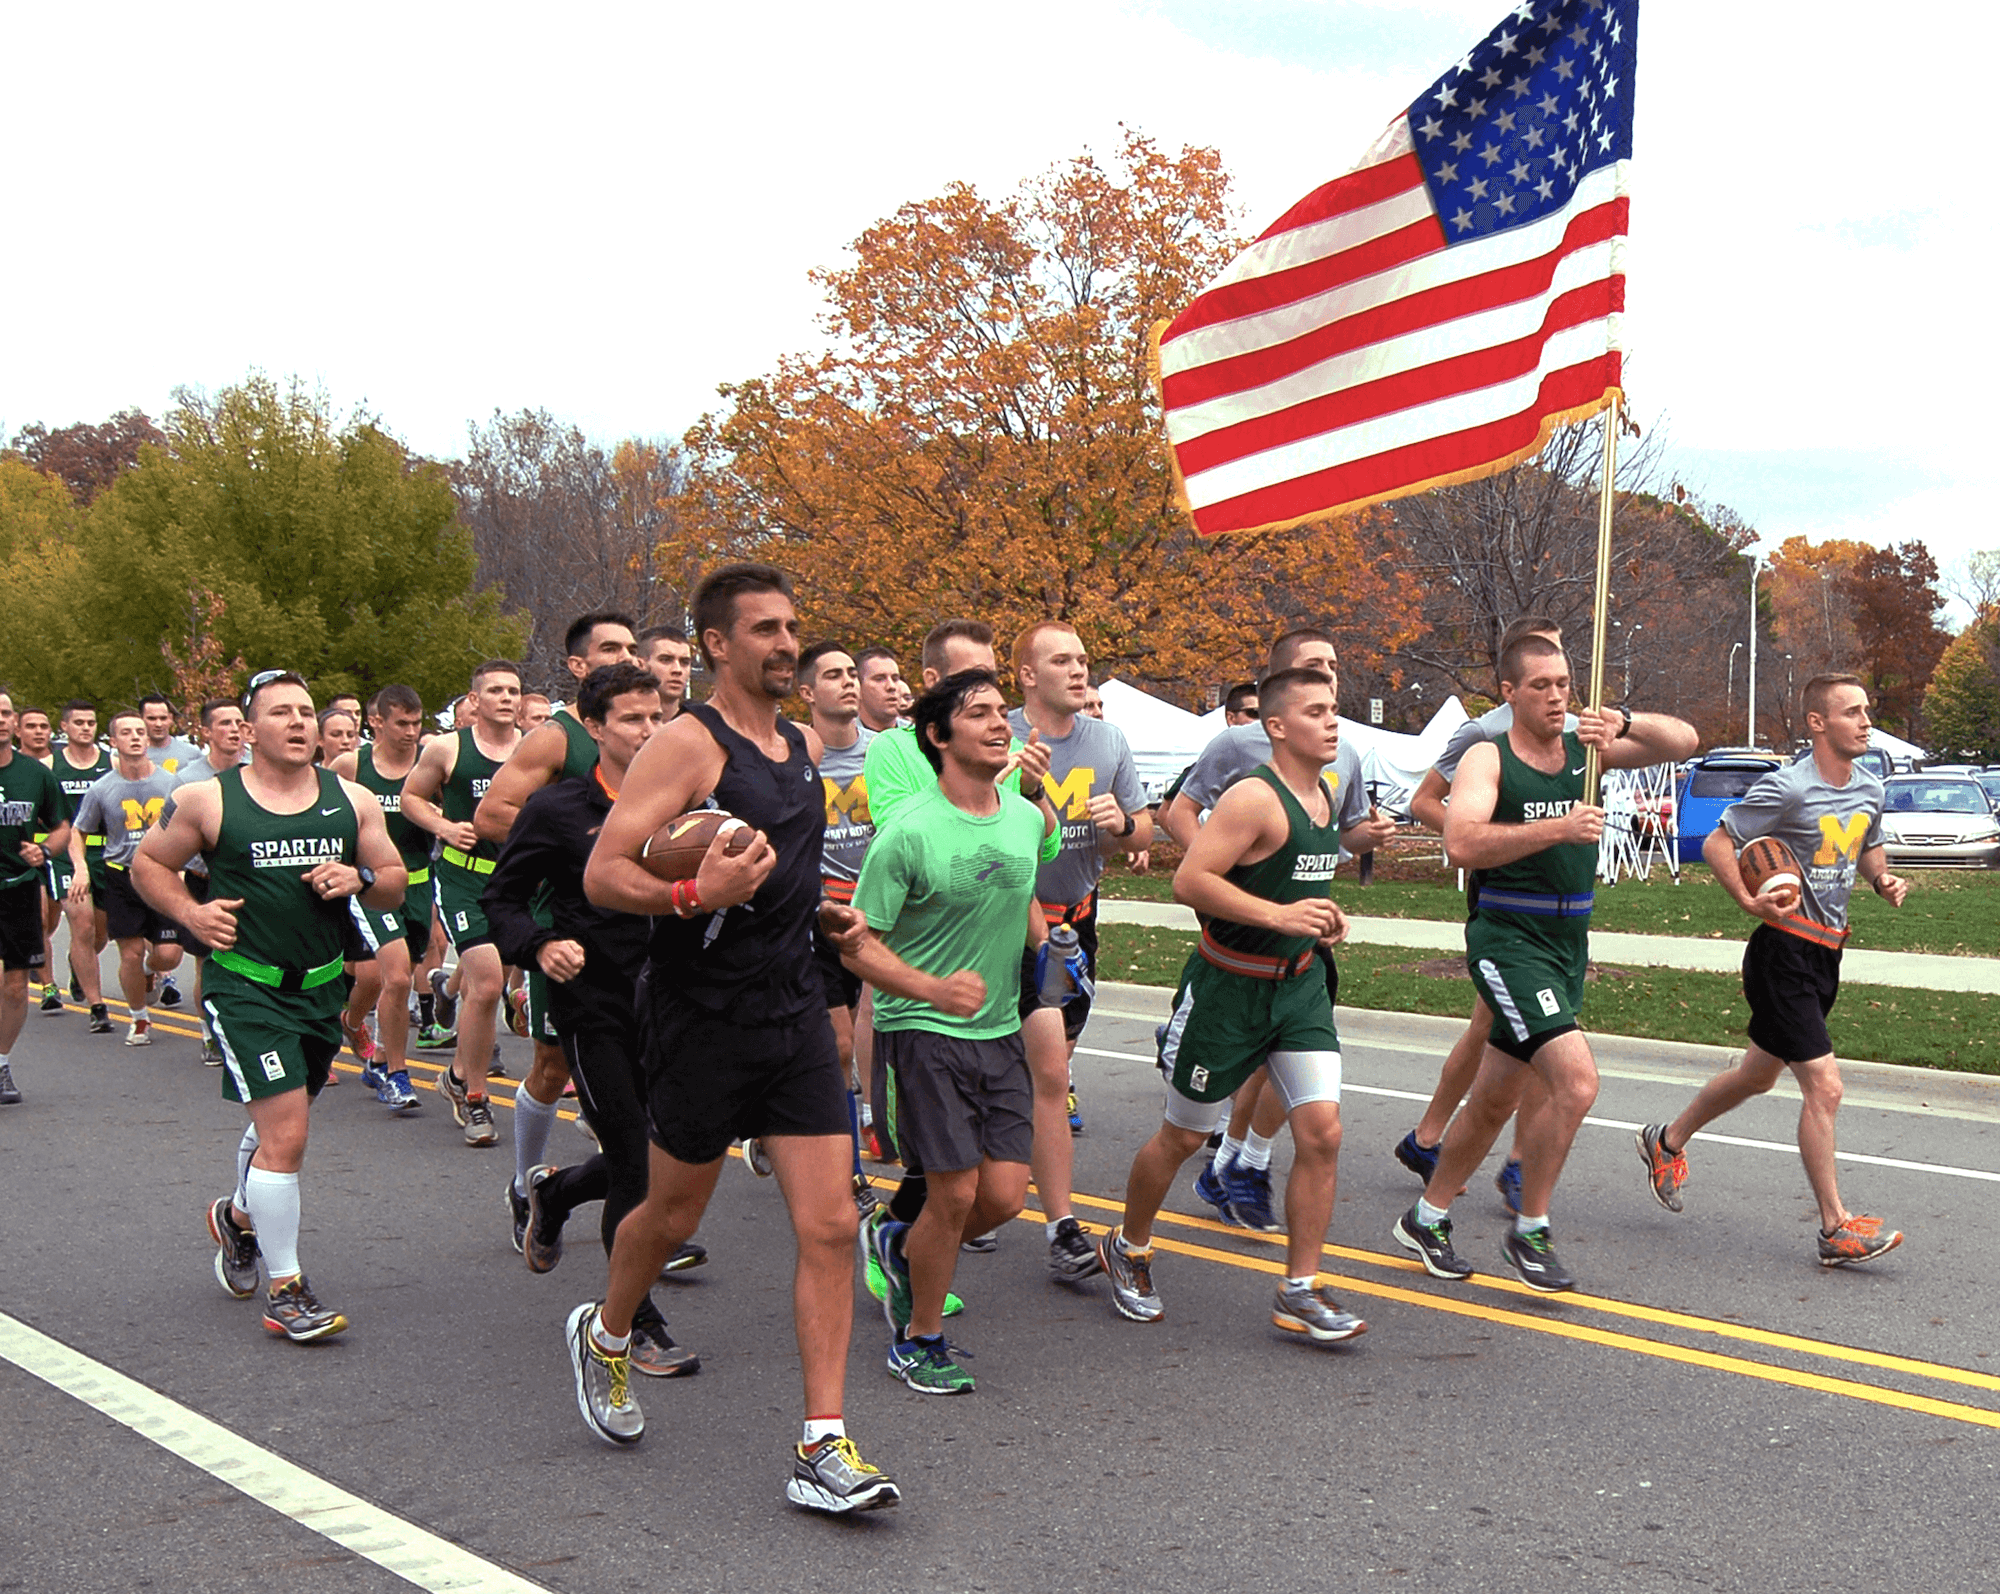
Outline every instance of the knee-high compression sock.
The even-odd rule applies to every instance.
[[[253,1167],[246,1174],[247,1206],[268,1273],[274,1281],[300,1272],[297,1254],[301,1210],[300,1195],[300,1176],[296,1173],[281,1174]]]
[[[861,1159],[860,1120],[860,1106],[857,1093],[850,1089],[847,1093],[847,1103],[852,1149],[852,1170],[854,1178],[859,1181],[865,1178]]]
[[[234,1195],[234,1202],[238,1210],[248,1212],[248,1201],[246,1179],[251,1167],[251,1160],[260,1143],[255,1123],[247,1124],[237,1152],[237,1178]]]
[[[544,1160],[550,1133],[558,1112],[557,1102],[544,1103],[534,1098],[525,1087],[516,1092],[514,1103],[514,1139],[516,1162],[514,1189],[517,1195],[526,1196],[528,1172]]]

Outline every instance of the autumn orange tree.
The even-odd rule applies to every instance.
[[[1395,580],[1387,517],[1359,516],[1316,530],[1198,542],[1177,503],[1146,360],[1146,328],[1180,308],[1236,252],[1225,173],[1213,149],[1169,151],[1128,130],[1113,158],[1078,155],[995,202],[963,184],[897,210],[854,242],[851,263],[815,275],[826,296],[827,353],[784,359],[770,375],[724,388],[728,407],[688,433],[692,475],[671,553],[759,553],[793,570],[811,633],[894,646],[914,672],[915,643],[938,618],[963,614],[991,621],[1004,637],[1041,617],[1071,620],[1091,649],[1096,669],[1193,703],[1213,684],[1252,673],[1274,628],[1306,619],[1336,624],[1348,658],[1372,664],[1407,638],[1414,626],[1414,594]]]

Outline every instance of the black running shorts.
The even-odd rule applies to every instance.
[[[966,1039],[921,1029],[875,1031],[875,1049],[894,1073],[896,1100],[895,1131],[900,1143],[914,1153],[914,1164],[929,1172],[956,1172],[977,1168],[983,1160],[1028,1164],[1033,1143],[1032,1089],[1020,1033],[992,1039]]]
[[[860,977],[847,969],[830,940],[816,933],[814,937],[814,960],[825,995],[825,1004],[829,1011],[835,1008],[855,1009],[858,1005],[862,983]]]
[[[1764,924],[1751,933],[1742,964],[1744,989],[1750,1010],[1748,1037],[1758,1048],[1786,1063],[1802,1063],[1833,1054],[1833,1047],[1825,1020],[1837,1000],[1841,953]]]
[[[178,925],[158,912],[139,895],[126,869],[112,867],[107,870],[106,888],[98,903],[105,913],[108,934],[114,941],[138,938],[152,944],[180,945],[181,933]]]
[[[42,900],[42,884],[39,878],[32,878],[24,884],[0,890],[0,966],[8,970],[35,970],[44,967]]]
[[[783,1136],[850,1136],[846,1084],[826,1008],[815,1003],[800,1013],[796,999],[780,1003],[754,990],[728,1011],[717,1013],[668,992],[649,993],[645,1061],[653,1142],[678,1161],[698,1166],[717,1160],[738,1138]],[[762,1014],[790,1008],[795,1016],[772,1022],[762,1021]]]

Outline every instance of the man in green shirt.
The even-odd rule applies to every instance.
[[[889,1219],[871,1226],[868,1239],[890,1282],[884,1304],[894,1337],[887,1364],[891,1374],[924,1393],[969,1393],[973,1381],[952,1359],[941,1328],[945,1301],[961,1243],[1005,1224],[1022,1209],[1034,1143],[1033,1093],[1022,1043],[1018,1000],[1020,949],[1030,938],[1036,869],[1043,839],[1056,829],[1052,815],[996,783],[1013,758],[1004,697],[992,671],[970,670],[949,676],[926,691],[915,707],[913,733],[936,778],[930,790],[904,800],[871,845],[853,896],[869,932],[844,960],[875,988],[875,1045],[897,1080],[897,1133],[921,1162],[928,1184],[926,1204],[913,1224]]]
[[[42,871],[51,849],[67,845],[67,807],[62,790],[47,767],[14,747],[15,713],[11,697],[0,691],[0,1104],[16,1104],[21,1098],[11,1074],[10,1055],[26,1017],[30,971],[43,966]]]

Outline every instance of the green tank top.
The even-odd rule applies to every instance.
[[[365,743],[357,750],[356,781],[377,796],[383,811],[389,836],[397,848],[405,868],[413,874],[429,870],[434,837],[402,816],[401,801],[403,787],[408,777],[390,778],[380,772],[375,765],[375,746]]]
[[[470,824],[480,801],[485,795],[502,764],[481,752],[477,745],[473,728],[468,726],[455,731],[458,747],[452,775],[444,782],[439,795],[439,806],[444,818],[453,822]],[[499,848],[492,842],[481,840],[470,854],[474,859],[491,863],[498,858]],[[454,867],[450,860],[440,858],[445,867]]]
[[[80,769],[71,763],[62,749],[56,748],[50,767],[67,799],[67,811],[72,817],[80,805],[83,797],[99,778],[111,771],[113,765],[110,753],[98,748],[96,761],[87,768]]]
[[[1330,885],[1340,854],[1339,826],[1336,808],[1329,795],[1327,823],[1315,824],[1272,765],[1258,765],[1245,779],[1263,779],[1277,794],[1291,825],[1286,841],[1271,856],[1251,864],[1239,864],[1226,872],[1225,878],[1249,894],[1268,901],[1286,903],[1330,896]],[[1257,956],[1290,960],[1315,947],[1315,937],[1286,935],[1212,918],[1204,926],[1210,938],[1224,948]]]
[[[1552,774],[1534,768],[1518,758],[1504,734],[1493,741],[1500,758],[1500,778],[1493,823],[1522,824],[1567,814],[1583,797],[1586,750],[1573,731],[1564,733],[1565,764]],[[1491,894],[1524,894],[1537,897],[1587,898],[1592,894],[1599,853],[1596,844],[1562,843],[1493,869],[1473,872],[1477,909],[1482,914],[1507,911],[1491,904]],[[1577,921],[1587,924],[1587,914]]]
[[[599,761],[599,747],[572,711],[563,708],[551,715],[551,719],[562,728],[567,742],[566,754],[559,778],[584,778],[589,776]]]
[[[260,806],[246,790],[241,765],[220,773],[221,815],[215,846],[204,853],[211,879],[210,900],[241,898],[234,951],[237,957],[284,971],[316,970],[343,957],[343,925],[350,914],[349,899],[323,900],[305,882],[306,873],[324,861],[355,862],[359,827],[355,809],[332,771],[318,770],[318,801],[297,814],[276,814]]]

